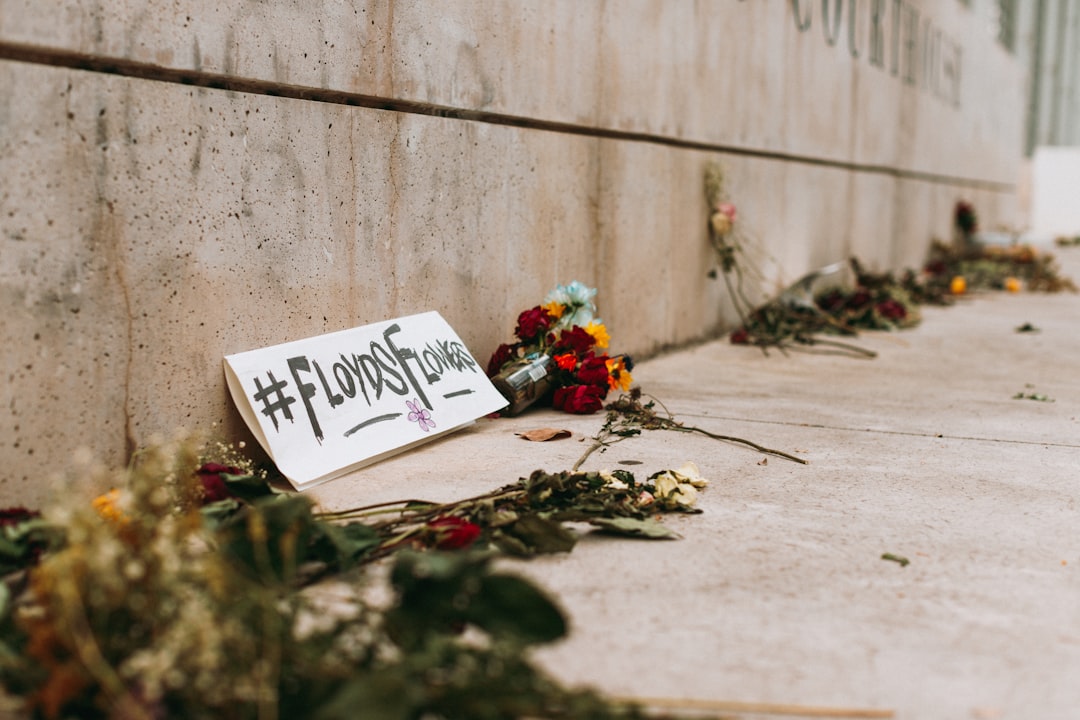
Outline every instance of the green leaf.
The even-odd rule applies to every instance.
[[[242,506],[240,502],[232,497],[219,501],[207,504],[200,508],[200,512],[204,527],[212,531],[217,529],[238,511]]]
[[[519,642],[526,645],[550,642],[566,636],[567,628],[565,617],[552,600],[535,585],[521,577],[505,574],[484,576],[479,592],[471,604],[465,617],[468,621],[486,631],[494,637]]]
[[[312,516],[311,501],[304,496],[283,494],[263,498],[246,507],[223,523],[217,530],[223,552],[261,582],[268,585],[294,583],[298,577],[297,572],[301,565],[320,558],[312,555],[312,545],[317,536],[316,522]]]
[[[603,517],[590,519],[590,524],[597,527],[603,533],[629,537],[634,537],[650,539],[679,539],[679,535],[664,525],[652,519],[639,519],[627,517],[603,518]]]
[[[391,668],[386,670],[362,674],[342,686],[340,690],[311,714],[312,720],[354,720],[361,717],[378,718],[382,720],[409,720],[416,717],[414,697],[417,693],[416,683],[401,672]]]
[[[391,583],[398,596],[397,605],[387,614],[387,629],[398,644],[407,651],[429,646],[441,637],[453,636],[468,624],[484,630],[496,640],[522,645],[551,641],[566,635],[566,621],[561,611],[547,595],[531,582],[513,575],[491,573],[490,566],[491,553],[436,552],[416,553],[406,551],[399,554],[391,573]]]
[[[545,554],[571,551],[577,540],[577,536],[571,531],[558,522],[535,515],[524,515],[512,524],[502,529],[503,533],[514,537],[526,546],[530,553]]]
[[[367,553],[379,546],[381,539],[376,530],[370,526],[359,522],[350,523],[346,525],[337,525],[326,522],[317,522],[317,531],[325,542],[316,545],[325,547],[328,552],[319,558],[324,561],[347,567]]]
[[[263,479],[255,475],[231,475],[224,472],[219,475],[225,483],[229,492],[235,496],[247,502],[252,502],[261,498],[277,494],[271,486]]]

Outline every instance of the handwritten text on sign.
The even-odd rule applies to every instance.
[[[226,357],[226,371],[233,397],[252,430],[286,476],[300,487],[332,476],[471,421],[506,405],[454,331],[437,313],[431,312]]]

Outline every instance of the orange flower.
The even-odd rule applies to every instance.
[[[613,390],[617,389],[625,392],[630,389],[632,382],[632,378],[630,373],[625,364],[622,356],[608,359],[606,363],[608,371],[608,381],[609,387]]]
[[[572,353],[567,353],[565,354],[557,355],[553,358],[557,366],[561,369],[571,371],[577,366],[577,357]]]
[[[953,294],[959,295],[965,293],[967,288],[965,277],[961,276],[954,276],[950,284],[950,289]]]
[[[1004,283],[1004,286],[1007,291],[1013,293],[1019,292],[1021,289],[1021,284],[1018,278],[1012,277],[1007,277]]]

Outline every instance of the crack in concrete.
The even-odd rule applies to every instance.
[[[719,420],[815,429],[824,429],[864,433],[968,441],[1000,443],[1080,449],[1080,444],[1000,438],[942,434],[938,433],[880,429],[874,428],[829,425],[823,424],[775,420],[769,420],[741,417],[705,415],[681,412],[679,417],[714,420]]]

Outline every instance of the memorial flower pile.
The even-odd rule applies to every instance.
[[[1076,291],[1077,287],[1070,278],[1062,276],[1055,257],[1050,253],[1025,243],[1009,245],[984,245],[972,243],[959,248],[935,241],[931,246],[925,268],[928,285],[949,289],[954,295],[977,290],[994,290],[1044,292]]]
[[[544,400],[557,410],[578,414],[593,413],[601,409],[608,393],[613,390],[627,391],[632,385],[632,361],[628,355],[608,355],[610,336],[603,322],[596,317],[595,290],[575,281],[565,285],[560,285],[548,293],[541,304],[519,313],[514,333],[515,342],[501,344],[492,355],[487,370],[489,377],[502,379],[521,369],[519,374],[536,394],[530,401]],[[506,393],[513,395],[518,388],[512,383]],[[511,412],[516,412],[513,396],[507,399],[512,401]],[[496,382],[496,387],[505,388],[506,383]]]
[[[736,223],[735,206],[724,198],[724,178],[720,166],[714,163],[706,168],[704,182],[709,211],[707,230],[733,304],[742,322],[729,336],[732,343],[784,349],[811,346],[825,346],[824,350],[874,358],[875,353],[825,336],[855,335],[861,330],[891,330],[915,326],[919,321],[921,304],[948,305],[958,296],[976,289],[1048,291],[1077,290],[1071,279],[1061,277],[1053,257],[1029,245],[985,245],[979,240],[977,212],[972,204],[962,200],[954,206],[952,219],[957,241],[950,246],[934,241],[922,272],[908,269],[899,274],[867,272],[855,257],[847,262],[855,282],[818,289],[824,275],[839,271],[841,263],[810,273],[776,297],[761,303],[751,302],[744,291],[745,266],[751,266],[744,251],[744,241]]]
[[[92,501],[73,501],[41,514],[20,507],[0,511],[0,546],[5,564],[0,593],[0,685],[27,717],[153,719],[191,717],[265,718],[270,717],[502,718],[517,717],[623,719],[652,717],[635,704],[562,685],[531,662],[528,651],[566,636],[567,619],[555,600],[530,580],[492,566],[499,552],[523,555],[569,551],[586,523],[599,532],[652,539],[676,537],[656,519],[661,512],[688,512],[705,481],[694,464],[655,473],[642,483],[628,472],[536,472],[496,491],[454,502],[401,501],[332,514],[318,512],[307,496],[275,491],[264,475],[234,456],[209,460],[194,440],[182,439],[141,452],[126,471],[87,467],[76,487],[114,481],[118,487]],[[385,558],[389,596],[371,601],[363,566]]]

